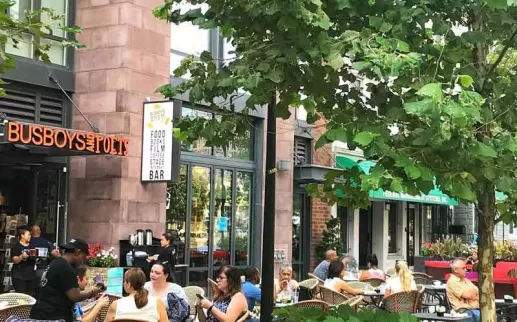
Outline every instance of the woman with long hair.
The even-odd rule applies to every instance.
[[[174,238],[172,234],[168,233],[165,233],[161,235],[160,244],[162,248],[160,254],[152,256],[147,260],[151,263],[157,261],[167,264],[171,273],[169,279],[174,280],[174,276],[172,275],[175,271],[176,259],[177,256],[175,247],[173,246]]]
[[[395,267],[397,275],[389,279],[386,284],[385,297],[395,293],[412,291],[417,289],[412,273],[409,270],[407,263],[404,261],[398,261]]]
[[[165,262],[166,263],[159,262],[154,262],[150,272],[150,281],[145,283],[144,288],[148,291],[150,295],[161,299],[168,310],[168,306],[167,295],[170,293],[174,293],[180,298],[184,300],[188,303],[188,300],[185,292],[181,286],[172,282],[171,274],[169,265]]]
[[[36,262],[34,258],[29,256],[31,233],[27,227],[19,227],[17,233],[18,241],[11,249],[11,256],[13,263],[11,271],[11,278],[15,291],[19,293],[23,293],[34,296],[36,288],[36,272],[35,268]]]
[[[89,322],[95,322],[98,315],[101,310],[109,304],[109,300],[107,296],[101,296],[96,302],[93,308],[85,315],[83,311],[80,302],[77,302],[75,308],[75,315],[76,321]],[[84,265],[81,265],[76,269],[77,273],[77,279],[80,290],[84,291],[87,287],[90,275],[90,270],[88,266]]]
[[[378,267],[378,260],[376,255],[375,254],[371,254],[367,256],[367,262],[368,270],[363,272],[360,278],[361,281],[373,278],[382,279],[380,280],[385,280],[385,276],[384,272],[380,269]]]
[[[355,289],[348,285],[343,279],[345,272],[345,265],[342,261],[336,260],[329,263],[328,277],[325,281],[324,286],[337,292],[346,294],[357,295],[362,293],[363,290]]]
[[[117,319],[130,319],[151,322],[168,322],[168,320],[164,304],[160,299],[150,296],[148,292],[144,287],[146,280],[144,272],[139,268],[130,268],[124,275],[124,289],[129,295],[112,303],[109,308],[105,320],[107,322]]]
[[[212,302],[206,299],[200,300],[199,305],[203,308],[207,310],[207,322],[234,322],[248,311],[246,298],[241,291],[241,279],[239,271],[237,268],[228,265],[220,268],[217,273],[217,285],[219,292],[214,298]]]

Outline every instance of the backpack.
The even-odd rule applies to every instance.
[[[182,322],[187,321],[190,317],[190,309],[189,305],[185,300],[181,298],[176,294],[171,292],[167,294],[167,303],[168,305],[167,314],[169,321],[178,322]]]

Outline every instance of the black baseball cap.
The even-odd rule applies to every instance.
[[[73,239],[72,239],[68,242],[67,243],[60,246],[61,249],[68,249],[66,250],[78,249],[88,255],[89,253],[89,248],[88,244],[85,240],[77,238]]]

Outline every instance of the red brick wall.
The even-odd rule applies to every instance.
[[[327,203],[318,198],[312,198],[312,206],[311,204],[312,214],[311,259],[311,270],[318,264],[316,257],[315,250],[321,239],[322,233],[326,227],[325,223],[331,216],[331,211],[332,207]],[[314,151],[313,152],[313,164],[330,167],[334,166],[334,159],[331,145],[329,144]],[[315,139],[315,143],[320,137],[320,136],[326,132],[326,120],[320,120],[314,125],[316,125],[312,130],[312,135]]]

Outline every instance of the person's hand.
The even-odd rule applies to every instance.
[[[210,302],[210,301],[206,299],[203,299],[199,301],[199,305],[203,308],[206,309],[210,308],[211,305],[212,307],[212,302]]]
[[[280,284],[281,289],[283,289],[287,288],[287,287],[289,283],[290,282],[286,279],[285,279],[281,281]]]
[[[23,252],[21,255],[22,259],[24,259],[24,260],[30,257],[29,256],[26,252]]]
[[[96,287],[98,286],[94,286],[91,288],[92,296],[92,297],[96,297],[101,291],[100,288]]]
[[[101,297],[97,300],[97,304],[95,304],[101,307],[101,308],[106,307],[109,305],[109,298],[105,295],[101,295]]]

